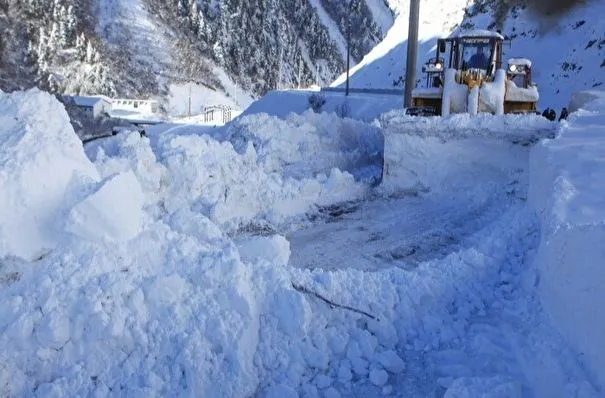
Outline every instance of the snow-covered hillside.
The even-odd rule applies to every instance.
[[[533,60],[533,76],[540,89],[540,108],[553,107],[557,109],[567,105],[571,94],[576,91],[594,88],[605,84],[605,28],[601,16],[605,10],[605,4],[599,0],[587,0],[560,17],[546,18],[537,14],[522,6],[512,6],[504,18],[502,33],[512,39],[511,47],[505,46],[505,58],[527,57]],[[391,88],[402,87],[405,71],[406,41],[408,30],[406,3],[401,5],[403,10],[384,40],[354,68],[350,81],[351,87]],[[435,2],[426,1],[421,4],[420,44],[417,74],[419,82],[422,77],[421,66],[430,57],[434,56],[436,38],[446,36],[455,24],[483,29],[488,28],[494,29],[494,11],[490,6],[470,8],[467,16],[462,12],[468,1]],[[345,79],[345,74],[334,81],[333,86],[343,86]],[[491,2],[499,6],[500,2]]]
[[[405,59],[407,51],[407,39],[409,23],[409,1],[396,1],[391,5],[399,12],[394,23],[383,41],[379,44],[357,65],[351,69],[350,86],[358,88],[390,88],[403,87],[405,71]],[[446,36],[456,25],[460,23],[464,15],[464,9],[468,2],[467,0],[455,0],[446,2],[438,0],[428,0],[421,3],[419,33],[419,48],[418,71],[427,58],[434,56],[436,37]],[[347,74],[343,74],[333,82],[331,86],[344,86]]]
[[[393,22],[392,12],[384,1],[362,0],[356,10],[349,10],[348,3],[332,0],[243,1],[209,0],[166,1],[162,0],[85,0],[40,0],[33,2],[9,0],[0,9],[0,27],[4,38],[0,47],[0,86],[7,91],[35,85],[43,89],[71,94],[103,94],[111,96],[167,99],[173,85],[196,84],[201,97],[213,96],[213,104],[233,103],[237,86],[240,94],[238,103],[244,105],[271,89],[326,84],[342,72],[346,63],[346,19],[351,18],[351,55],[353,64],[358,61],[380,41]],[[168,103],[165,109],[175,108],[175,103]]]
[[[605,3],[599,0],[587,0],[559,18],[553,19],[538,19],[536,15],[526,9],[512,8],[506,17],[502,32],[513,40],[510,48],[505,48],[505,54],[507,58],[522,56],[531,58],[533,63],[533,76],[540,90],[540,104],[542,108],[554,107],[558,110],[562,107],[568,105],[572,94],[577,91],[591,89],[605,85],[605,28],[601,16],[605,11]],[[489,26],[492,20],[486,13],[465,19],[466,24],[481,28]]]

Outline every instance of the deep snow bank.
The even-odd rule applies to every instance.
[[[309,102],[309,96],[318,95],[325,99],[325,103],[321,106],[320,111],[339,115],[358,120],[372,121],[383,113],[391,110],[403,108],[403,97],[399,95],[371,94],[350,93],[348,97],[342,92],[325,92],[301,90],[290,90],[286,91],[272,91],[251,104],[242,114],[243,116],[261,113],[266,113],[284,119],[292,113],[301,114],[310,109]]]
[[[84,153],[81,141],[74,132],[64,108],[53,96],[35,89],[31,91],[8,94],[0,93],[0,256],[13,255],[30,259],[41,255],[45,250],[52,249],[57,243],[63,228],[59,214],[65,210],[66,198],[79,181],[87,178],[93,181],[100,179],[97,172]]]
[[[284,176],[297,179],[315,177],[320,174],[325,174],[334,167],[347,172],[361,179],[380,176],[384,143],[382,132],[376,126],[346,118],[339,118],[327,113],[316,113],[308,110],[300,115],[293,113],[282,119],[263,113],[242,117],[227,126],[222,139],[230,141],[239,153],[245,153],[248,145],[252,143],[257,155],[257,162],[263,166],[266,172],[279,173]]]
[[[190,125],[163,129],[150,129],[148,138],[141,139],[137,133],[119,135],[87,146],[87,151],[104,177],[132,169],[144,190],[146,206],[171,213],[184,206],[202,212],[229,234],[265,223],[277,225],[305,215],[317,207],[348,200],[360,199],[367,194],[368,183],[379,177],[382,160],[382,136],[376,128],[332,115],[308,112],[303,115],[292,115],[285,120],[262,114],[242,117],[225,128],[208,129]]]
[[[452,115],[446,118],[437,117],[419,118],[407,116],[401,111],[384,114],[380,120],[385,139],[384,166],[383,184],[379,188],[389,194],[407,194],[428,191],[449,195],[456,193],[474,197],[490,195],[493,189],[501,189],[503,185],[510,184],[509,190],[524,189],[527,183],[526,172],[528,159],[527,144],[553,133],[554,125],[543,118],[530,116],[523,117],[510,115],[498,117],[487,115],[471,116],[467,114]]]
[[[481,177],[489,155],[450,164],[449,176],[466,185],[451,193],[467,207],[464,187],[479,186],[496,176],[501,189],[490,196],[491,186],[481,188],[502,207],[503,215],[479,230],[469,230],[462,247],[442,258],[420,263],[414,271],[395,267],[379,272],[344,269],[336,272],[287,268],[291,248],[284,238],[262,230],[252,237],[236,229],[242,222],[283,221],[314,206],[363,198],[366,186],[355,181],[352,175],[332,167],[366,158],[349,150],[337,129],[347,122],[333,115],[302,115],[306,122],[284,124],[264,115],[241,123],[236,131],[216,131],[217,137],[197,133],[193,128],[175,128],[150,139],[135,133],[116,136],[89,147],[89,155],[102,179],[77,180],[62,206],[69,216],[55,248],[34,263],[2,256],[0,266],[0,396],[188,396],[192,397],[377,396],[411,390],[410,396],[433,396],[450,388],[449,396],[467,390],[469,396],[481,396],[487,391],[501,394],[516,368],[502,376],[501,363],[489,359],[502,356],[509,348],[493,348],[506,339],[487,330],[497,326],[475,325],[478,333],[472,336],[473,351],[482,359],[470,367],[459,367],[449,348],[466,337],[475,317],[488,316],[493,298],[510,296],[511,273],[517,275],[534,240],[535,223],[515,194],[505,192],[516,154],[494,161],[494,170]],[[453,162],[485,147],[474,146],[459,148]],[[326,304],[312,292],[366,314]],[[57,112],[34,116],[48,124],[56,123]],[[17,149],[7,162],[23,159],[30,147]],[[60,165],[77,152],[58,153],[53,162]],[[427,142],[425,150],[441,143],[437,135]],[[439,366],[439,371],[427,377],[428,369]],[[20,163],[25,167],[35,158],[30,156]],[[373,127],[367,126],[363,131],[372,137]],[[491,377],[488,386],[482,385],[483,377]],[[443,182],[447,177],[421,180]],[[469,384],[465,375],[477,376]]]
[[[0,253],[0,396],[130,396],[169,395],[221,397],[254,396],[268,386],[261,379],[276,385],[285,380],[278,357],[287,356],[292,380],[301,380],[308,367],[327,361],[319,351],[304,359],[299,355],[312,349],[309,339],[289,348],[289,339],[308,335],[314,330],[306,297],[293,289],[286,267],[289,255],[288,243],[280,236],[231,239],[245,223],[267,221],[277,223],[304,215],[315,207],[364,197],[368,187],[336,166],[359,163],[367,155],[343,148],[343,120],[333,115],[309,116],[312,122],[294,125],[267,118],[264,130],[256,130],[254,119],[243,123],[231,142],[178,127],[150,139],[133,132],[111,137],[87,148],[92,163],[86,158],[59,102],[37,91],[2,97],[4,126],[1,144],[5,221],[2,225],[17,228],[33,214],[32,228],[42,228],[47,219],[53,226],[52,247],[33,263],[13,257],[10,245]],[[39,200],[46,205],[22,210],[14,204],[27,204],[33,189],[44,196]],[[26,245],[30,235],[15,234],[14,246]],[[38,184],[56,181],[58,176],[64,178],[44,191]],[[315,156],[323,159],[308,168],[301,167]],[[71,178],[75,170],[89,173],[87,178]],[[367,128],[369,148],[374,151],[371,126]],[[278,154],[269,150],[275,142],[281,142]],[[45,137],[43,127],[58,126]],[[298,164],[296,173],[284,166]],[[19,172],[31,169],[31,175]]]
[[[567,123],[562,124],[556,139],[543,141],[533,149],[531,156],[530,202],[540,215],[542,224],[542,239],[537,264],[539,275],[537,281],[543,303],[556,324],[571,344],[583,358],[602,386],[605,386],[605,312],[601,303],[605,302],[605,271],[603,267],[605,258],[605,198],[603,184],[605,177],[605,92],[591,92],[576,96],[575,102],[580,109],[571,115]],[[581,98],[594,100],[586,102]]]

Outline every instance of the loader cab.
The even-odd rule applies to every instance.
[[[448,58],[447,67],[462,72],[472,72],[483,79],[488,80],[492,77],[497,69],[501,68],[502,62],[502,52],[504,37],[496,32],[476,30],[478,31],[471,31],[455,33],[449,37],[438,41],[437,52],[438,56],[445,56]]]

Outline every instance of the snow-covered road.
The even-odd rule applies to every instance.
[[[331,301],[371,313],[380,313],[380,302],[397,290],[400,300],[395,306],[396,315],[386,318],[393,322],[399,336],[396,353],[405,360],[405,372],[381,373],[385,367],[365,353],[359,360],[354,352],[347,351],[336,370],[333,382],[343,397],[367,396],[440,397],[598,397],[599,393],[578,360],[554,330],[533,290],[538,278],[531,266],[539,240],[538,220],[527,208],[527,171],[530,146],[512,143],[519,132],[504,129],[484,138],[461,138],[469,133],[449,131],[460,136],[449,140],[431,140],[428,134],[418,139],[408,132],[385,138],[386,162],[392,167],[385,183],[388,189],[380,189],[369,199],[320,208],[303,227],[287,234],[291,250],[289,265],[303,270],[294,279]],[[325,314],[326,303],[311,296],[313,315]],[[352,363],[354,378],[349,380],[342,378],[338,368]],[[410,176],[407,186],[392,186],[390,179]],[[424,168],[423,163],[429,158],[442,169]],[[364,360],[368,361],[367,378],[363,377]],[[356,341],[361,347],[369,343],[362,338]],[[326,327],[338,327],[335,320]],[[335,306],[332,311],[346,311]]]
[[[291,244],[290,264],[295,267],[308,268],[322,268],[327,270],[353,268],[365,270],[376,270],[394,266],[406,269],[413,269],[421,262],[443,257],[464,245],[464,240],[470,233],[479,230],[500,213],[502,203],[491,200],[477,204],[452,198],[446,201],[410,193],[409,197],[386,199],[375,199],[366,201],[349,203],[323,208],[316,217],[316,222],[306,228],[290,233],[287,237]]]
[[[513,143],[553,125],[541,118],[451,118],[438,122],[413,120],[398,112],[374,124],[310,112],[281,119],[265,115],[248,115],[221,129],[191,126],[164,126],[144,137],[134,131],[91,143],[83,150],[61,105],[50,95],[34,90],[24,93],[0,94],[0,109],[6,116],[0,124],[0,204],[0,251],[0,396],[75,396],[302,397],[582,397],[599,397],[593,382],[559,338],[535,296],[539,277],[531,265],[540,234],[538,217],[526,205],[528,185],[528,147]],[[374,187],[376,168],[383,158],[386,166],[381,186]]]

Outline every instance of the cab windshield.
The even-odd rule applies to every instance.
[[[462,42],[461,48],[462,70],[477,69],[488,70],[490,63],[490,44],[488,39],[469,39]]]

